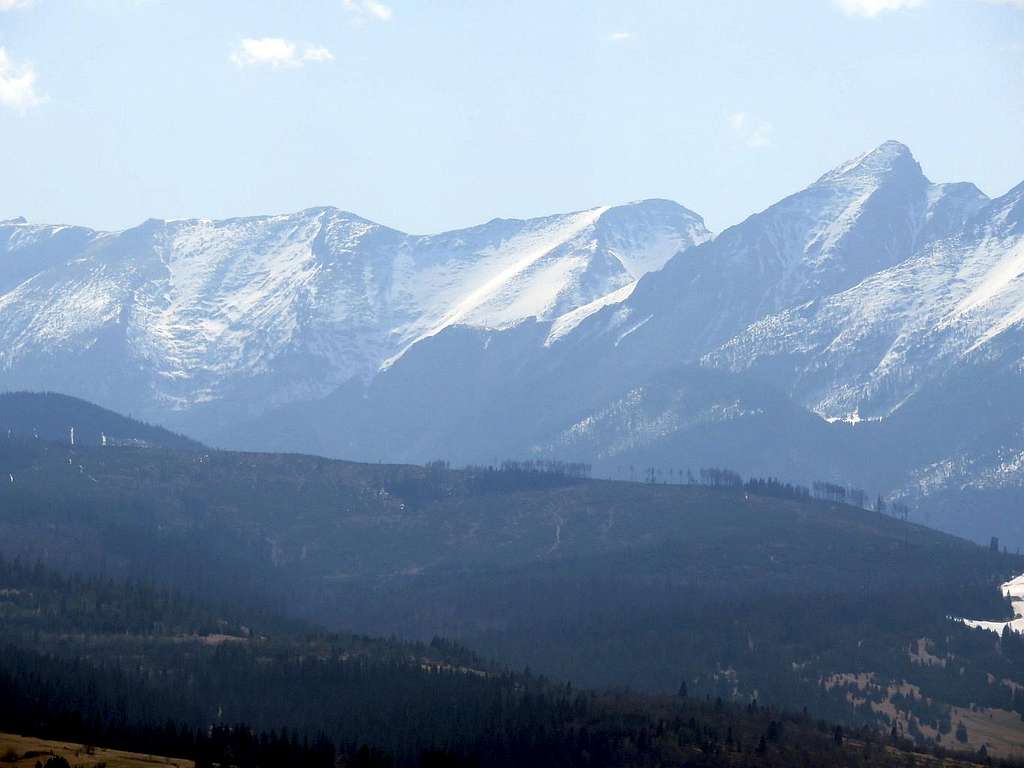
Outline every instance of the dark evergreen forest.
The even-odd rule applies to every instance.
[[[955,617],[998,619],[1012,614],[997,585],[1024,570],[1024,558],[905,522],[897,510],[832,482],[803,486],[711,468],[676,475],[678,483],[593,481],[586,465],[508,461],[457,470],[440,461],[424,467],[341,462],[300,455],[229,453],[173,443],[81,445],[10,429],[0,449],[0,622],[3,728],[132,749],[148,742],[207,763],[321,765],[341,757],[353,764],[438,765],[880,764],[888,749],[964,747],[955,709],[1024,714],[1024,645],[1019,636],[968,628]],[[112,434],[102,413],[88,412],[100,434]]]

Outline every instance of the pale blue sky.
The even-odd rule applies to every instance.
[[[223,217],[334,205],[408,231],[428,232],[470,225],[496,217],[525,217],[647,197],[671,197],[705,216],[717,231],[813,180],[830,167],[891,137],[906,142],[934,181],[972,180],[991,196],[1024,180],[1024,0],[709,0],[705,2],[411,2],[407,0],[216,0],[0,0],[0,216],[110,228],[133,226],[146,218]]]

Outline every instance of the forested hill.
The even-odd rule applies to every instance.
[[[122,415],[77,398],[55,393],[19,392],[0,393],[0,434],[32,437],[49,441],[71,443],[71,429],[74,429],[74,441],[77,446],[100,446],[105,442],[110,446],[119,444],[139,447],[155,446],[185,450],[203,448],[198,442],[164,429]]]
[[[753,699],[845,723],[913,735],[921,743],[946,740],[963,718],[1019,718],[1024,709],[1024,659],[1015,642],[953,622],[949,617],[996,618],[1011,615],[997,585],[1024,569],[1023,559],[853,506],[811,499],[778,483],[754,482],[727,488],[588,480],[575,466],[529,465],[453,470],[440,463],[426,467],[358,464],[294,455],[71,446],[15,436],[0,439],[0,502],[0,552],[68,569],[122,578],[148,578],[206,599],[230,601],[250,615],[269,610],[351,631],[428,640],[437,634],[452,638],[487,657],[590,686],[627,685],[657,693],[674,693],[684,682],[693,695],[747,702]],[[970,740],[983,732],[968,722]]]
[[[44,556],[48,562],[130,576],[139,573],[209,592],[245,590],[250,579],[266,587],[283,582],[318,583],[315,593],[287,596],[289,603],[317,600],[326,588],[374,578],[377,582],[422,581],[431,574],[525,569],[535,573],[573,571],[593,561],[617,561],[637,578],[730,592],[887,591],[895,580],[904,588],[947,592],[952,612],[1001,607],[991,587],[1024,566],[1024,560],[870,510],[806,498],[778,484],[753,482],[735,487],[638,483],[586,479],[571,466],[553,465],[450,469],[440,464],[426,466],[361,464],[298,455],[72,446],[13,436],[0,440],[0,473],[11,477],[0,485],[0,499],[5,505],[0,546],[7,555]],[[229,565],[236,577],[223,583],[213,580],[215,570]],[[994,594],[985,606],[973,605],[974,593]]]
[[[223,602],[211,601],[150,582],[94,576],[67,575],[36,562],[32,564],[0,557],[0,642],[70,658],[85,648],[95,660],[149,666],[171,658],[179,660],[222,646],[257,648],[269,658],[275,650],[301,655],[332,655],[349,660],[410,665],[434,669],[458,669],[484,676],[500,674],[501,668],[454,644],[436,638],[428,644],[329,631],[318,625],[267,611],[254,613]]]
[[[935,758],[915,750],[910,738],[869,728],[851,729],[751,702],[735,703],[690,696],[684,689],[671,696],[584,692],[531,675],[507,672],[450,643],[437,640],[427,645],[333,634],[265,616],[257,625],[245,626],[227,609],[159,588],[107,579],[67,578],[45,568],[0,561],[0,731],[189,758],[198,766],[231,765],[247,768],[413,767],[550,765],[568,768],[678,764],[698,766],[759,766],[822,764],[841,766],[932,765]],[[8,762],[31,759],[12,751],[2,758]]]

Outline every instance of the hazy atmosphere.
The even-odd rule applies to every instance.
[[[1024,2],[1020,0],[741,0],[637,2],[406,2],[402,0],[0,0],[0,742],[0,765],[26,768],[1024,768]]]

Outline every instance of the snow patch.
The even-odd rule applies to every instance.
[[[1001,585],[1000,590],[1004,597],[1010,598],[1014,618],[1006,621],[1000,621],[961,619],[962,623],[970,627],[985,629],[1001,635],[1005,628],[1009,627],[1013,632],[1024,633],[1024,573]]]
[[[567,335],[588,317],[605,307],[620,303],[631,295],[638,282],[634,281],[619,289],[606,294],[591,302],[559,317],[553,322],[544,344],[548,347]]]

